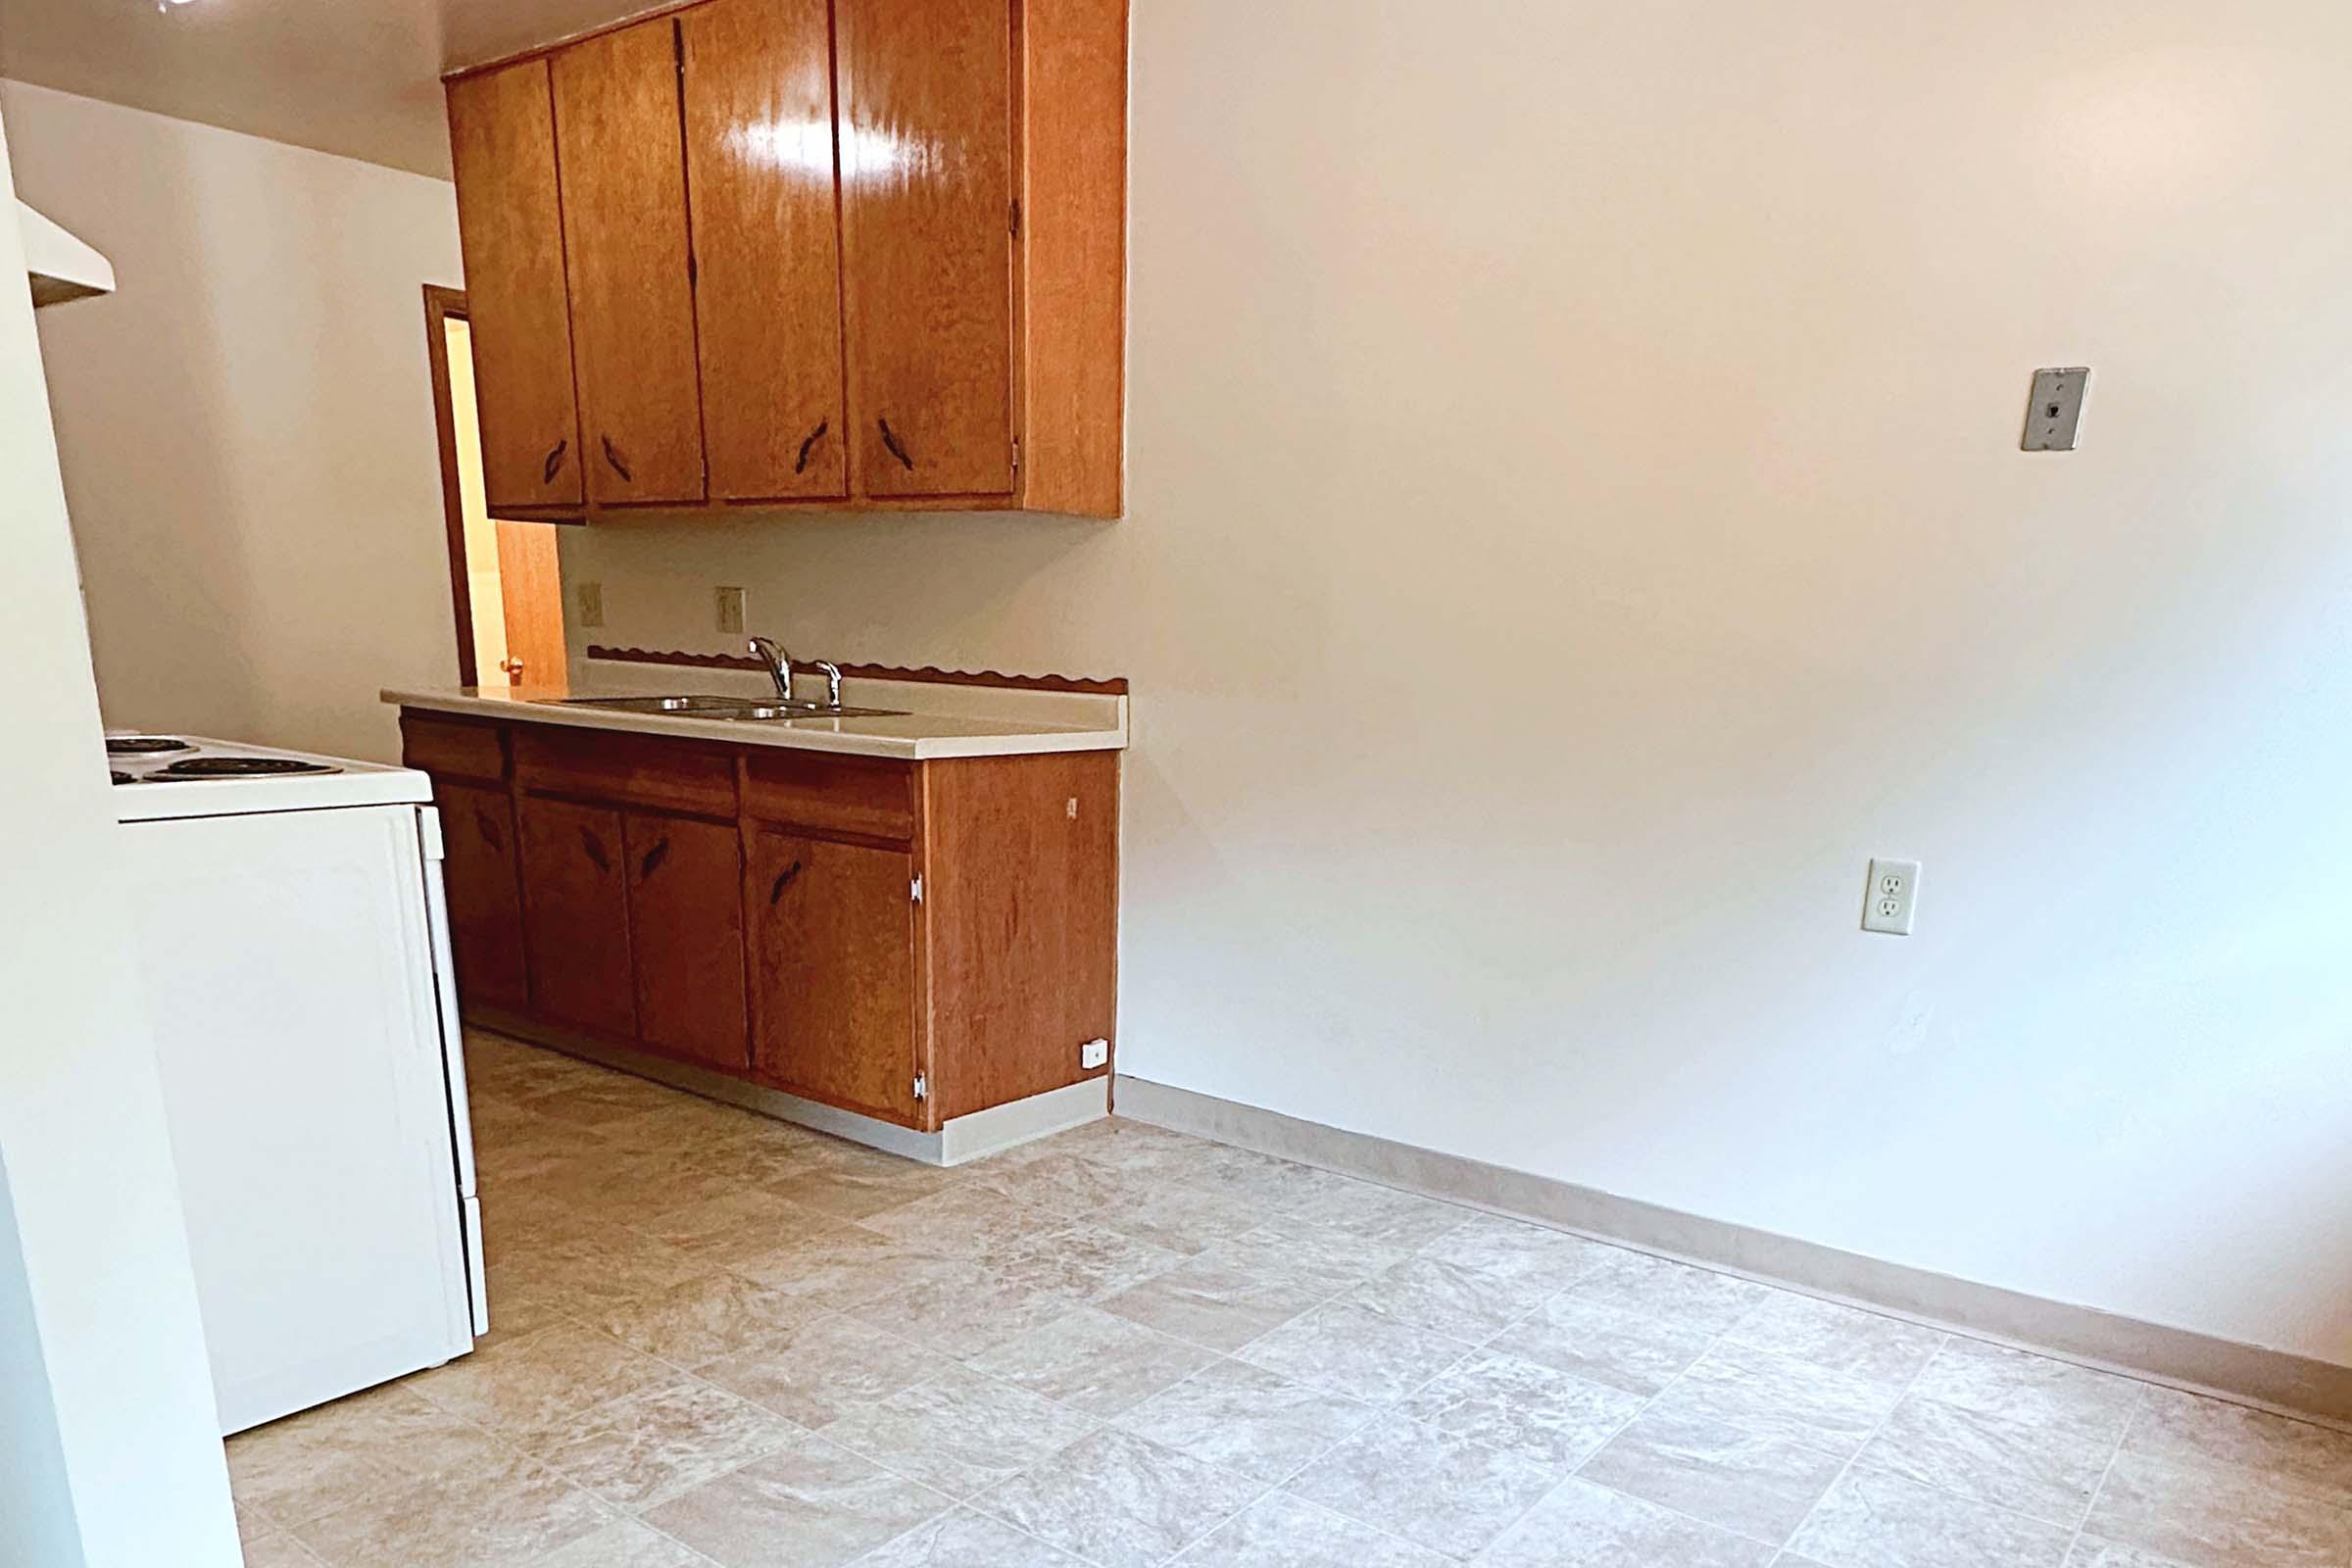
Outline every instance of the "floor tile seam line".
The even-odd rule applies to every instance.
[[[1950,1332],[1944,1331],[1936,1349],[1923,1359],[1865,1438],[1858,1444],[1835,1476],[1785,1539],[1781,1546],[1784,1553],[1788,1552],[1830,1495],[1836,1493],[1853,1471],[1861,1456],[1878,1438],[1893,1415],[1951,1339]]]
[[[976,1507],[974,1498],[951,1498],[949,1507],[909,1527],[850,1561],[844,1568],[857,1568],[873,1560],[903,1540],[932,1526],[948,1515],[962,1512],[1000,1526],[1014,1534],[1095,1568],[1094,1559],[1054,1543],[1013,1521]],[[940,1489],[926,1487],[936,1494]],[[915,1482],[919,1487],[927,1484]]]
[[[556,1417],[561,1430],[576,1430],[577,1425],[625,1400],[662,1389],[671,1389],[679,1386],[674,1380],[641,1385]],[[648,1355],[647,1359],[658,1361],[669,1368],[685,1381],[786,1421],[791,1418],[701,1377],[693,1370]],[[553,1463],[533,1448],[525,1447],[518,1436],[506,1439],[510,1446],[543,1463]],[[564,1443],[565,1447],[578,1439],[572,1438]],[[630,1346],[631,1353],[644,1354]],[[485,1428],[497,1437],[496,1430]]]
[[[1355,1525],[1387,1541],[1395,1542],[1404,1546],[1450,1559],[1453,1554],[1411,1540],[1387,1527],[1383,1522],[1362,1518],[1331,1503],[1303,1495],[1290,1490],[1291,1484],[1317,1460],[1301,1467],[1280,1482],[1276,1483],[1250,1504],[1251,1509],[1270,1496],[1278,1494],[1306,1506],[1318,1509]],[[1548,1489],[1544,1495],[1549,1496]]]
[[[817,1429],[807,1429],[809,1435],[827,1447],[872,1467],[921,1490],[948,1499],[949,1507],[967,1506],[981,1494],[977,1493],[961,1495],[947,1491],[939,1485],[908,1473],[888,1463],[882,1458],[854,1447]],[[708,1485],[735,1474],[759,1461],[754,1459],[732,1467]],[[988,1486],[999,1484],[993,1481]]]
[[[1628,1427],[1654,1408],[1672,1389],[1686,1380],[1690,1372],[1724,1342],[1724,1331],[1719,1331],[1708,1339],[1698,1352],[1679,1370],[1643,1398],[1642,1406],[1624,1424]],[[1579,1472],[1592,1456],[1575,1467]]]
[[[2132,1407],[2119,1427],[2106,1462],[2085,1503],[2082,1518],[2070,1539],[2065,1556],[2060,1559],[2062,1565],[2071,1563],[2123,1452],[2126,1442],[2147,1404],[2147,1385],[2138,1385]]]
[[[2047,1529],[2080,1532],[2082,1524],[2070,1526],[2062,1521],[2034,1514],[2026,1510],[1913,1474],[1870,1457],[1867,1444],[1865,1449],[1857,1453],[1849,1467],[1867,1474],[1884,1476],[1975,1507],[2021,1519]],[[2090,1505],[2086,1502],[2082,1509],[2083,1519],[2087,1518]]]
[[[792,1427],[794,1431],[775,1434],[772,1441],[765,1441],[757,1452],[749,1453],[710,1476],[703,1477],[673,1492],[661,1492],[640,1504],[611,1502],[578,1475],[551,1458],[532,1455],[539,1462],[576,1487],[626,1516],[635,1519],[711,1482],[721,1479],[771,1454],[798,1436],[814,1434],[788,1418],[744,1399],[755,1409]]]
[[[1158,1560],[1162,1563],[1173,1563],[1280,1489],[1280,1483],[1266,1484],[1247,1501],[1187,1540],[1173,1551],[1166,1554]],[[1210,1466],[1222,1473],[1232,1474],[1219,1466]],[[1244,1477],[1245,1480],[1254,1481],[1254,1478]]]
[[[1691,1521],[1711,1530],[1722,1530],[1740,1539],[1775,1547],[1777,1555],[1786,1551],[1786,1541],[1776,1544],[1702,1519],[1667,1504],[1659,1503],[1587,1476],[1583,1472],[1611,1444],[1650,1411],[1672,1388],[1684,1381],[1689,1372],[1725,1341],[1729,1333],[1728,1329],[1717,1333],[1689,1364],[1648,1396],[1611,1433],[1609,1438],[1580,1460],[1546,1497],[1557,1492],[1572,1479]],[[1739,1423],[1714,1419],[1744,1434],[1750,1430]]]

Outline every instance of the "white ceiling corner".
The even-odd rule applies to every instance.
[[[156,0],[0,0],[0,75],[442,178],[450,169],[439,73],[602,24],[648,8],[645,0],[197,0],[162,8]]]

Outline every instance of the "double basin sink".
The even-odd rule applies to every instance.
[[[535,699],[541,705],[590,707],[620,711],[700,719],[768,722],[855,717],[903,716],[907,711],[807,702],[760,701],[707,695],[673,695],[665,696],[585,697]]]

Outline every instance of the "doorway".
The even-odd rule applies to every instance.
[[[491,518],[486,511],[469,327],[464,291],[427,285],[423,290],[435,401],[460,671],[464,686],[504,683],[562,691],[567,687],[567,660],[556,524]]]

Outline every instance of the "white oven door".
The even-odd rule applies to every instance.
[[[448,1359],[471,1348],[473,1317],[425,861],[415,806],[386,806],[127,823],[140,952],[222,1430],[232,1433]]]

